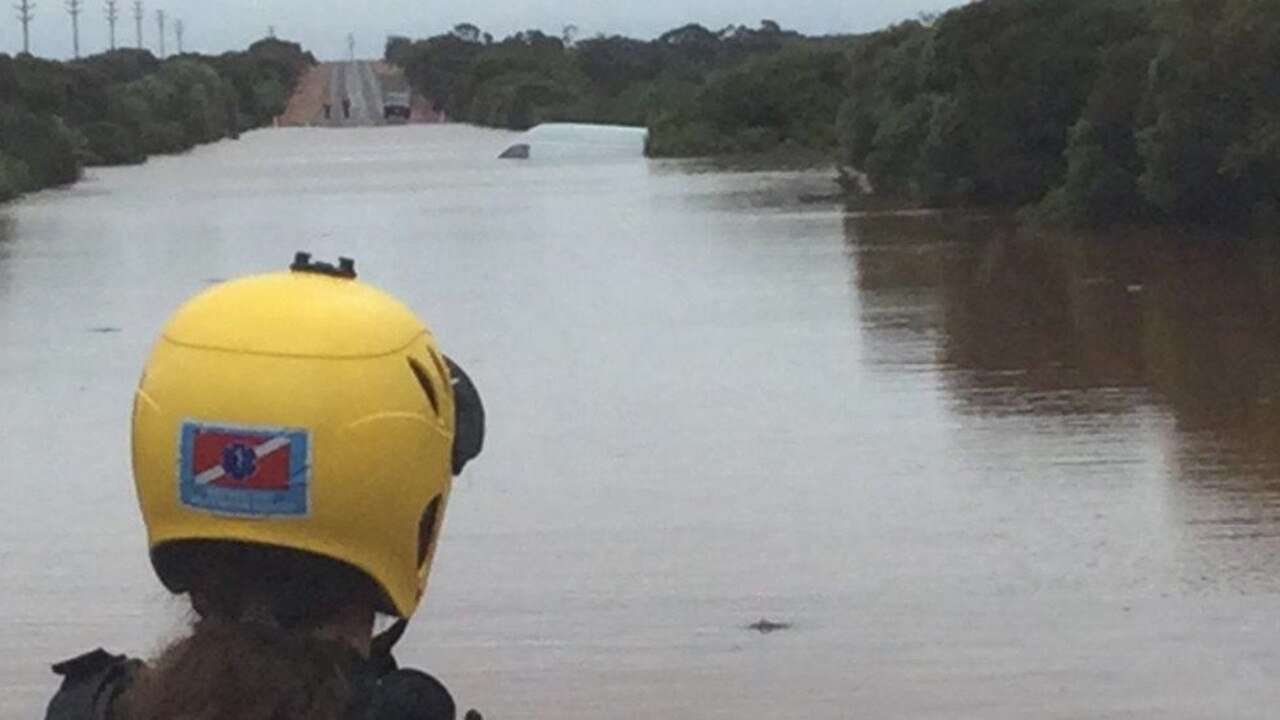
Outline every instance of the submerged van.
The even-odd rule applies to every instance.
[[[606,159],[643,158],[648,138],[648,129],[643,127],[576,123],[544,123],[524,132],[519,141],[508,148],[499,156],[504,159],[535,159],[550,158],[583,159]]]

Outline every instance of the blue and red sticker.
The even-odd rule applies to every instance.
[[[187,420],[182,426],[179,441],[179,500],[185,506],[214,513],[252,517],[303,516],[308,514],[308,492],[311,466],[309,436],[307,430],[216,424]]]

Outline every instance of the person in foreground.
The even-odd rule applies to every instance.
[[[469,377],[439,351],[432,335],[410,310],[386,294],[356,280],[354,262],[318,263],[299,252],[290,271],[249,277],[217,285],[187,302],[171,317],[150,355],[135,396],[132,420],[132,464],[153,567],[168,591],[188,597],[195,618],[190,635],[173,643],[150,664],[97,650],[53,667],[64,679],[47,712],[47,720],[453,720],[455,704],[445,687],[426,673],[398,668],[390,653],[425,592],[453,477],[481,451],[485,413]],[[375,637],[375,617],[382,614],[398,618],[388,631]]]

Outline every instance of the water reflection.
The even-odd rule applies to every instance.
[[[1151,233],[1124,237],[1029,236],[1004,219],[934,215],[907,217],[849,217],[845,225],[866,325],[891,347],[910,344],[918,362],[938,368],[954,414],[997,418],[1066,419],[1056,432],[1124,433],[1126,424],[1150,423],[1161,415],[1171,418],[1165,457],[1174,486],[1173,511],[1184,524],[1189,578],[1205,584],[1275,585],[1280,566],[1280,500],[1280,263],[1270,252],[1241,244]]]
[[[5,209],[17,222],[0,309],[0,455],[12,460],[0,530],[3,604],[0,717],[38,717],[56,684],[45,663],[98,646],[145,655],[182,619],[149,570],[127,467],[127,411],[138,368],[168,309],[212,279],[262,269],[304,247],[325,258],[354,253],[364,273],[421,308],[482,384],[495,422],[484,462],[461,484],[425,614],[398,649],[405,664],[425,666],[492,715],[575,718],[721,715],[844,718],[855,704],[869,718],[1212,717],[1270,720],[1280,692],[1264,669],[1280,647],[1271,594],[1280,571],[1269,405],[1239,401],[1271,376],[1270,290],[1264,257],[1231,258],[1157,242],[1028,241],[1007,222],[965,216],[850,219],[818,201],[831,185],[829,174],[682,174],[663,164],[515,166],[496,160],[510,135],[458,126],[263,133],[134,168],[99,170],[77,189],[35,196]],[[742,627],[763,617],[795,622],[794,631],[759,637]],[[1210,603],[1185,591],[1245,590]]]

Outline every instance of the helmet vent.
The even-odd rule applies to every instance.
[[[437,371],[437,376],[441,378],[444,383],[452,383],[452,373],[448,371],[442,361],[440,354],[429,349],[428,354],[431,359],[433,364]]]
[[[441,495],[436,495],[427,506],[420,520],[418,546],[418,568],[422,567],[431,555],[430,551],[435,533],[438,518],[441,499]]]
[[[440,407],[436,387],[430,375],[425,368],[415,359],[409,358],[408,363],[419,384],[422,388],[433,411],[437,418],[440,414]]]

